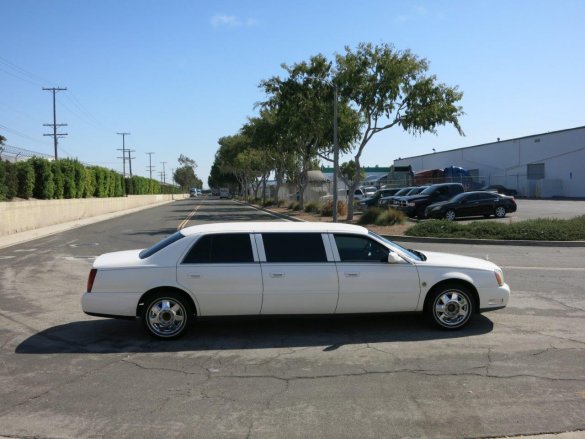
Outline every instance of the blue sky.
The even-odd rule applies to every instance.
[[[52,122],[51,95],[40,87],[61,86],[69,90],[58,94],[58,122],[67,123],[68,137],[60,141],[61,154],[77,157],[82,161],[121,170],[119,131],[128,131],[127,145],[136,150],[132,168],[136,174],[147,175],[148,151],[152,151],[156,172],[162,169],[161,161],[167,161],[167,171],[176,166],[180,153],[194,158],[199,166],[197,172],[206,182],[220,136],[235,134],[248,117],[255,114],[254,103],[264,98],[258,82],[281,72],[280,63],[295,63],[319,52],[329,57],[360,42],[391,43],[398,49],[408,49],[431,62],[430,70],[441,82],[459,86],[465,95],[461,103],[466,114],[461,120],[466,136],[461,138],[452,127],[441,128],[437,135],[412,136],[397,130],[381,133],[369,143],[361,161],[365,165],[388,166],[397,158],[487,142],[585,125],[584,111],[585,89],[585,2],[580,0],[450,1],[258,1],[112,0],[88,1],[52,0],[0,0],[3,32],[0,41],[0,126],[0,133],[7,137],[7,144],[50,154],[53,146],[42,124]]]

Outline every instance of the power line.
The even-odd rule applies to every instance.
[[[161,163],[163,167],[162,176],[164,185],[165,183],[166,185],[166,177],[165,166],[167,162],[165,161],[161,162]]]
[[[122,136],[123,143],[122,148],[117,150],[122,151],[122,157],[118,157],[118,158],[122,158],[123,162],[123,171],[124,189],[124,193],[125,197],[127,195],[126,184],[126,169],[125,165],[126,161],[125,136],[132,134],[128,132],[119,132],[115,134],[117,134]]]
[[[68,88],[63,88],[55,87],[47,88],[43,87],[42,90],[47,91],[51,91],[53,96],[53,124],[42,124],[45,126],[53,127],[53,134],[42,134],[45,136],[52,136],[54,140],[54,157],[56,161],[58,158],[58,138],[69,135],[66,133],[57,133],[57,127],[66,126],[68,124],[57,124],[56,119],[56,91],[64,91]]]
[[[137,157],[131,157],[131,153],[136,151],[134,150],[127,149],[126,151],[128,152],[129,170],[129,174],[131,179],[133,175],[132,172],[132,159],[134,159]]]
[[[0,129],[2,129],[15,135],[25,138],[29,140],[46,146],[46,143],[43,142],[28,135],[27,134],[12,128],[10,128],[4,125],[0,124]]]

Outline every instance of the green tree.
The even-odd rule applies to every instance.
[[[458,118],[464,114],[461,107],[457,105],[463,94],[455,87],[450,87],[437,81],[436,76],[428,74],[429,64],[426,59],[420,58],[408,51],[398,51],[388,44],[374,46],[369,43],[360,43],[354,51],[346,46],[345,53],[336,55],[336,67],[333,80],[338,87],[342,98],[347,100],[360,115],[361,129],[360,138],[354,151],[354,159],[357,172],[361,169],[360,158],[366,146],[375,134],[397,126],[409,133],[419,135],[426,132],[435,133],[438,126],[452,124],[462,136],[463,134]],[[353,193],[359,182],[355,181],[350,189],[347,219],[353,219]]]
[[[300,194],[300,206],[304,208],[304,192],[308,182],[308,172],[311,166],[311,161],[318,157],[327,159],[333,147],[333,88],[330,82],[331,64],[323,55],[316,55],[305,61],[289,66],[283,65],[287,75],[284,79],[277,76],[261,82],[261,86],[269,98],[261,104],[263,110],[274,111],[282,142],[294,149],[294,157],[297,161],[296,165],[290,162],[298,171],[293,173],[297,178],[296,184]],[[340,99],[338,104],[339,138],[340,150],[344,152],[349,150],[359,133],[359,121],[357,112],[351,109],[344,100]]]
[[[173,175],[173,179],[184,191],[191,187],[196,187],[200,188],[202,186],[202,182],[197,176],[195,172],[197,166],[196,161],[192,159],[182,154],[181,154],[178,161],[181,166],[175,170]]]
[[[35,172],[30,160],[24,160],[16,163],[16,170],[18,182],[17,192],[17,196],[21,198],[28,199],[33,196],[33,191],[35,183]]]

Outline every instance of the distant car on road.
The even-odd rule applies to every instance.
[[[362,227],[338,223],[236,222],[200,225],[183,229],[145,250],[134,250],[103,254],[96,259],[89,274],[86,291],[81,300],[83,311],[89,315],[118,318],[141,318],[146,331],[155,338],[170,339],[182,336],[195,316],[375,313],[386,312],[423,312],[431,323],[443,329],[452,330],[464,327],[475,313],[503,308],[508,304],[510,290],[499,267],[486,260],[447,254],[406,249]]]
[[[494,191],[500,194],[502,194],[510,196],[517,196],[517,191],[514,189],[509,189],[502,185],[490,185],[481,188],[482,191],[487,191],[494,192]]]
[[[230,197],[230,193],[229,188],[220,188],[219,193],[219,198],[222,199],[228,198]]]
[[[425,213],[426,217],[431,218],[446,219],[450,221],[460,217],[482,216],[487,217],[493,215],[499,218],[505,217],[507,213],[517,211],[517,206],[513,198],[508,196],[502,195],[492,192],[477,191],[479,192],[473,192],[461,193],[450,200],[432,204],[427,207]]]
[[[197,188],[191,188],[189,193],[190,195],[190,197],[197,197],[199,194]]]

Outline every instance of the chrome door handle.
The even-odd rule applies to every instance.
[[[344,273],[345,277],[359,277],[359,273],[350,272],[346,272]]]
[[[270,277],[275,278],[281,278],[285,276],[284,273],[270,273]]]

